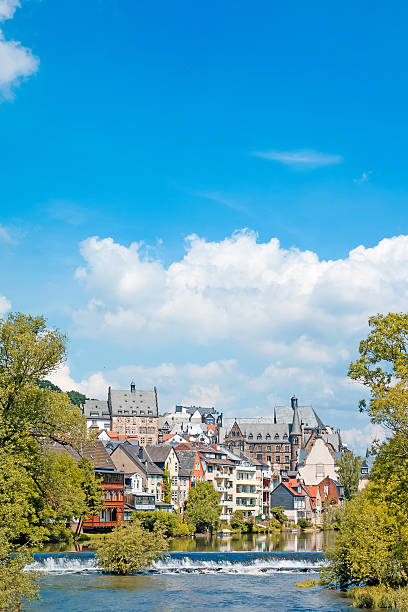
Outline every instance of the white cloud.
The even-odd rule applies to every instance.
[[[47,378],[65,392],[73,390],[79,391],[87,396],[87,397],[99,399],[106,399],[107,395],[107,390],[110,383],[106,380],[101,372],[97,372],[90,375],[88,379],[83,379],[82,381],[78,382],[73,379],[71,375],[70,368],[67,364],[62,364]]]
[[[316,168],[324,166],[340,164],[343,160],[342,155],[328,154],[310,150],[280,151],[273,150],[267,151],[255,152],[252,154],[256,157],[278,162],[295,167],[303,167]]]
[[[0,21],[6,20],[12,18],[16,9],[21,6],[19,0],[0,0]]]
[[[342,430],[341,434],[344,444],[350,448],[354,449],[361,454],[364,454],[367,448],[370,448],[375,441],[383,442],[387,434],[381,426],[369,423],[363,427],[347,429]]]
[[[157,259],[151,259],[144,255],[142,245],[134,243],[128,247],[118,244],[111,238],[89,238],[82,243],[81,252],[86,264],[75,275],[90,295],[88,307],[75,313],[75,320],[84,334],[96,337],[109,334],[124,342],[133,342],[135,333],[142,342],[178,339],[204,345],[214,341],[232,340],[276,358],[328,364],[348,359],[349,353],[357,345],[349,343],[364,332],[368,316],[377,312],[405,310],[408,296],[408,236],[402,236],[383,240],[373,248],[357,247],[345,259],[320,260],[315,252],[293,249],[282,249],[276,237],[265,243],[259,243],[254,232],[241,231],[219,242],[210,242],[195,235],[187,239],[185,256],[166,267]]]
[[[372,173],[372,171],[367,171],[369,172],[363,172],[361,176],[358,178],[353,179],[353,182],[357,184],[363,184],[369,181],[370,176]]]
[[[143,354],[144,347],[156,351],[163,363],[150,369],[130,366],[110,372],[108,378],[118,384],[127,384],[133,376],[151,387],[156,384],[166,407],[180,401],[218,403],[228,414],[269,414],[276,403],[285,402],[295,392],[303,403],[312,402],[326,422],[338,426],[350,425],[350,418],[358,420],[357,403],[364,394],[362,388],[346,377],[349,362],[356,356],[360,339],[366,335],[368,317],[378,312],[405,311],[408,300],[408,235],[385,239],[370,249],[359,245],[343,259],[321,260],[314,252],[282,248],[276,238],[260,243],[253,232],[244,229],[221,241],[208,241],[195,235],[187,238],[185,255],[166,266],[156,257],[150,257],[141,242],[126,247],[110,239],[89,238],[80,245],[84,265],[75,273],[78,281],[88,295],[88,306],[73,313],[78,333],[110,343],[118,351],[122,343]],[[208,354],[209,363],[176,365],[171,362],[183,360],[200,361]]]
[[[2,30],[0,30],[0,92],[6,99],[12,96],[12,88],[17,86],[22,79],[28,77],[33,74],[38,70],[39,62],[38,58],[34,57],[30,49],[23,46],[20,42],[11,40],[6,40]],[[18,0],[0,0],[0,22],[12,18],[17,7],[21,6]]]
[[[0,318],[4,317],[5,314],[10,310],[11,306],[11,304],[9,300],[4,296],[0,295]]]

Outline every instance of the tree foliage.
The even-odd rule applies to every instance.
[[[42,541],[67,535],[66,522],[98,508],[97,497],[101,493],[92,471],[86,462],[75,463],[69,454],[52,452],[56,441],[59,448],[70,445],[78,449],[89,442],[85,420],[78,407],[73,407],[67,395],[46,380],[48,375],[58,367],[65,357],[66,337],[56,330],[47,329],[45,318],[28,316],[16,312],[0,322],[0,465],[0,503],[1,551],[8,551],[5,557],[0,557],[0,609],[12,609],[22,598],[36,592],[29,573],[23,573],[22,568],[27,558],[19,552],[32,545],[39,545]],[[17,585],[13,595],[9,589],[11,583]],[[9,559],[9,551],[14,551],[18,555]]]
[[[338,479],[340,483],[344,488],[344,496],[347,501],[353,498],[357,495],[360,477],[362,461],[360,457],[356,456],[351,450],[347,450],[342,453],[341,459],[337,462],[338,474]]]
[[[10,554],[12,550],[3,534],[0,531],[0,540],[2,544],[0,550],[0,611],[16,612],[21,610],[21,604],[22,600],[29,601],[39,597],[38,574],[34,571],[27,571],[26,567],[32,559],[29,554],[25,552],[21,552],[12,556]]]
[[[169,471],[166,466],[164,469],[163,479],[164,495],[164,502],[167,504],[171,504],[172,500],[171,483],[171,476]]]
[[[136,520],[140,522],[141,526],[145,529],[151,532],[161,528],[167,537],[172,537],[180,535],[187,535],[191,533],[191,530],[186,523],[180,522],[179,513],[159,511],[141,511],[133,513],[131,520],[134,521]]]
[[[383,443],[375,445],[376,457],[367,488],[347,503],[340,517],[339,529],[334,548],[329,555],[328,565],[323,571],[330,581],[343,587],[354,585],[383,585],[390,589],[408,585],[408,366],[408,315],[391,313],[387,315],[378,315],[369,319],[370,330],[367,338],[361,341],[359,351],[361,356],[350,366],[349,376],[366,387],[370,395],[368,400],[360,400],[360,410],[366,410],[372,421],[386,427],[391,434]],[[368,591],[360,591],[357,597],[362,600],[369,595]]]
[[[138,571],[144,571],[149,569],[154,561],[162,557],[164,553],[168,548],[168,542],[163,530],[159,528],[152,531],[145,530],[137,519],[128,524],[116,527],[109,538],[104,542],[98,546],[96,553],[97,564],[106,572],[120,575],[124,575]]]
[[[214,531],[219,527],[220,523],[219,519],[222,509],[219,503],[220,499],[211,482],[198,483],[195,487],[190,488],[189,493],[184,512],[184,518],[188,524],[194,527],[197,533],[201,533],[207,530]]]

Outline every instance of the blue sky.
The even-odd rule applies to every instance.
[[[407,186],[407,3],[360,2],[335,5],[322,2],[262,2],[150,3],[121,0],[76,1],[0,0],[0,132],[2,141],[0,196],[0,292],[4,309],[41,313],[70,335],[70,358],[58,381],[100,396],[107,382],[123,386],[133,374],[140,387],[157,383],[164,409],[175,401],[214,402],[228,414],[266,414],[296,391],[302,401],[311,401],[329,423],[350,430],[349,443],[361,446],[373,432],[355,408],[362,391],[346,382],[345,372],[366,329],[367,316],[378,311],[403,310],[408,289]],[[361,245],[366,248],[349,259],[349,252]]]

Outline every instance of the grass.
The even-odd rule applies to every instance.
[[[396,609],[400,612],[408,612],[408,587],[394,589],[384,586],[375,586],[371,587],[353,587],[347,592],[353,598],[353,607],[363,609]]]
[[[303,588],[310,588],[316,586],[318,583],[318,581],[313,579],[309,579],[307,580],[302,582],[298,582],[296,583],[296,587]]]

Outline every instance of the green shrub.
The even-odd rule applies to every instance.
[[[178,513],[159,511],[137,511],[132,516],[131,521],[138,521],[143,528],[151,532],[158,528],[162,528],[166,536],[169,537],[176,535],[175,532],[179,526],[180,522]]]
[[[312,527],[312,525],[309,521],[304,518],[299,518],[298,521],[298,526],[302,529],[304,529]]]
[[[173,537],[184,536],[193,535],[191,534],[195,531],[186,523],[180,523],[173,529],[172,534]]]
[[[96,556],[98,566],[102,568],[105,572],[120,575],[125,575],[137,571],[144,571],[150,568],[154,560],[161,558],[168,547],[168,541],[161,528],[151,532],[144,529],[139,521],[135,520],[127,525],[120,525],[113,530],[111,536],[107,541],[97,545],[95,556]]]

